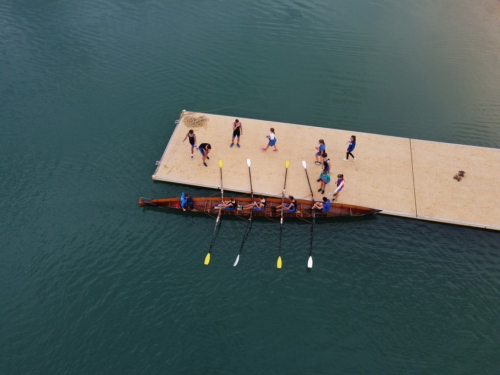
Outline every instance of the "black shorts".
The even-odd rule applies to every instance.
[[[240,137],[240,130],[238,127],[237,129],[233,131],[233,138],[236,137]]]

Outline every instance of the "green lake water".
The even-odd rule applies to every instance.
[[[121,1],[4,0],[0,2],[0,220],[0,374],[500,374],[500,238],[497,232],[385,216],[315,225],[313,270],[306,270],[311,227],[303,223],[285,223],[283,230],[283,269],[276,270],[279,224],[255,221],[237,268],[233,266],[245,228],[245,222],[223,219],[208,267],[203,265],[215,221],[205,217],[175,215],[138,208],[137,197],[175,197],[186,187],[152,181],[151,177],[183,109],[267,120],[497,148],[500,144],[500,9],[496,1],[449,0],[431,1],[389,0]],[[215,193],[209,189],[189,188],[195,196]]]

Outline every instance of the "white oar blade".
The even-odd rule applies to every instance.
[[[312,268],[313,266],[313,259],[311,255],[308,260],[308,268]]]
[[[233,266],[237,266],[237,265],[239,261],[240,256],[238,253],[238,255],[235,262]]]
[[[302,164],[305,170],[307,168],[306,161],[304,160],[303,159]]]
[[[251,159],[247,159],[247,163],[248,167],[251,167]]]

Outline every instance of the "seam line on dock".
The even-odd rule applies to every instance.
[[[415,211],[417,217],[418,217],[418,213],[416,197],[416,191],[415,184],[414,171],[413,162],[412,149],[411,138],[409,138],[410,148],[411,162],[412,170],[412,174],[414,193]]]

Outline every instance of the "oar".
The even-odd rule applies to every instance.
[[[315,220],[315,216],[314,211],[312,211],[313,221],[312,219],[311,233],[311,237],[310,252],[308,262],[308,268],[312,268],[313,266],[312,250],[313,248],[313,232]],[[305,162],[303,159],[302,164],[305,170],[306,175],[310,189],[312,201],[313,201],[312,204],[314,204],[313,193],[309,178],[308,176],[306,160]]]
[[[216,221],[210,244],[209,250],[204,262],[205,265],[208,265],[210,261],[210,257],[212,248],[215,241],[217,230],[218,224],[220,220],[222,207],[222,203],[219,207],[219,212]],[[221,194],[222,202],[224,201],[223,196],[223,189],[222,172],[222,168],[223,164],[222,160],[219,160],[220,173],[221,179]]]
[[[279,254],[277,262],[277,268],[280,269],[282,268],[281,250],[282,236],[283,219],[284,207],[284,198],[285,194],[286,186],[287,173],[289,165],[289,161],[287,160],[285,164],[286,169],[285,176],[284,188],[282,194],[281,216],[280,225],[280,229],[279,250]]]
[[[312,268],[313,266],[312,249],[313,251],[313,235],[315,220],[315,214],[313,210],[312,214],[313,218],[312,221],[311,232],[311,236],[310,251],[308,262],[308,268]]]
[[[236,260],[233,266],[235,266],[238,264],[240,256],[241,253],[245,242],[248,235],[251,229],[252,223],[253,208],[250,213],[249,222],[245,231],[245,232]],[[247,158],[247,163],[249,171],[250,182],[251,194],[251,200],[253,203],[253,190],[251,176],[251,168],[250,170],[251,164],[251,160]]]

